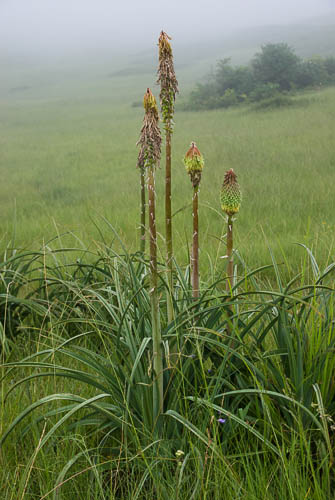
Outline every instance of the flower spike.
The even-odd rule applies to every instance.
[[[241,199],[242,199],[240,187],[237,181],[237,177],[232,168],[225,174],[221,192],[221,207],[224,212],[229,216],[231,216],[238,212],[241,204]]]

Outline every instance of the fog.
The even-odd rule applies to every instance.
[[[335,0],[233,0],[166,0],[166,2],[150,0],[142,1],[128,0],[0,0],[0,45],[1,51],[29,53],[53,53],[66,54],[101,49],[113,51],[130,50],[134,52],[156,41],[159,31],[163,29],[172,35],[174,39],[190,44],[195,41],[199,44],[204,40],[219,38],[224,34],[249,27],[276,24],[297,23],[309,18],[324,17],[331,12],[335,13]]]

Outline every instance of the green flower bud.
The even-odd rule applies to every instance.
[[[237,181],[237,177],[232,168],[225,174],[220,197],[222,210],[227,213],[228,216],[231,216],[239,211],[240,206],[242,197],[240,187]]]
[[[195,187],[199,185],[201,179],[201,175],[204,165],[204,160],[202,155],[194,142],[192,142],[190,147],[185,156],[183,161],[187,172],[190,175],[193,186]]]
[[[155,117],[157,114],[157,120],[158,118],[158,109],[155,97],[154,96],[149,88],[147,88],[147,90],[145,94],[144,93],[143,104],[144,108],[147,113],[148,113],[152,112]]]

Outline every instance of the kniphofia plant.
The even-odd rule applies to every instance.
[[[152,325],[153,364],[154,374],[154,384],[153,405],[154,417],[156,420],[163,409],[163,354],[161,342],[161,334],[159,314],[159,303],[157,287],[158,283],[157,256],[157,242],[155,208],[155,169],[159,163],[161,155],[161,136],[159,126],[159,118],[156,100],[149,87],[144,96],[143,104],[145,112],[141,134],[138,144],[140,145],[139,162],[147,172],[149,219],[150,255],[150,266],[151,286],[150,293]]]
[[[161,85],[160,98],[162,118],[164,125],[166,140],[166,167],[165,190],[165,225],[166,247],[166,255],[168,274],[168,284],[169,286],[167,304],[168,312],[168,320],[172,322],[173,314],[171,296],[173,289],[173,252],[172,229],[172,218],[171,197],[172,193],[171,182],[171,138],[173,130],[173,121],[175,97],[178,90],[178,83],[175,75],[172,50],[170,42],[171,38],[163,31],[161,31],[158,42],[159,52],[159,63],[157,83]]]

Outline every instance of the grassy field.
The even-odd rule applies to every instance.
[[[15,245],[21,247],[38,247],[57,233],[72,232],[87,244],[100,238],[95,223],[108,239],[108,229],[100,217],[106,217],[117,230],[129,248],[135,250],[138,246],[139,174],[136,168],[137,152],[136,145],[143,115],[141,108],[132,107],[132,103],[140,101],[147,85],[154,87],[154,74],[108,77],[109,71],[94,67],[91,73],[84,73],[80,79],[64,74],[52,73],[45,77],[48,83],[40,84],[28,74],[15,81],[26,82],[32,87],[24,91],[8,92],[9,84],[2,90],[1,111],[1,147],[0,170],[3,181],[0,188],[0,217],[2,244],[6,245],[16,227]],[[243,191],[243,203],[236,227],[236,247],[251,267],[267,262],[269,244],[279,261],[287,260],[289,268],[298,269],[304,256],[301,249],[294,244],[298,242],[310,245],[325,264],[333,253],[334,234],[332,181],[334,162],[333,142],[335,90],[331,88],[297,97],[295,107],[270,111],[256,111],[248,106],[237,109],[191,113],[176,109],[173,162],[173,202],[175,239],[178,256],[187,262],[187,246],[190,236],[190,216],[191,187],[181,160],[192,139],[196,141],[206,160],[200,195],[200,241],[202,271],[206,272],[209,257],[213,262],[222,253],[218,240],[223,230],[223,219],[220,213],[219,193],[225,170],[234,167]],[[163,168],[157,175],[158,217],[161,231],[164,177]],[[187,68],[180,75],[181,103],[191,86],[194,74]]]
[[[117,254],[120,246],[109,223],[115,227],[130,253],[139,249],[139,173],[136,167],[138,138],[144,112],[137,105],[148,85],[158,94],[152,65],[124,64],[120,59],[51,69],[41,66],[9,65],[0,85],[0,223],[2,255],[9,244],[19,250],[16,254],[9,251],[0,273],[0,437],[9,437],[0,447],[0,497],[9,500],[88,498],[94,500],[223,500],[243,498],[249,500],[330,500],[334,487],[335,348],[333,267],[321,271],[334,261],[335,230],[333,189],[335,105],[335,88],[316,90],[294,97],[295,104],[287,108],[263,111],[251,107],[195,113],[183,111],[182,102],[208,66],[206,57],[196,65],[181,65],[178,72],[181,94],[177,106],[173,142],[173,197],[175,253],[178,264],[172,294],[174,321],[168,322],[165,283],[160,281],[159,307],[164,369],[164,414],[156,418],[153,411],[155,377],[152,367],[152,323],[147,262],[137,255]],[[233,167],[243,190],[243,203],[236,222],[235,247],[247,266],[238,265],[237,281],[232,296],[225,291],[224,281],[215,284],[216,277],[223,278],[225,218],[220,211],[219,195],[224,172]],[[191,239],[191,185],[181,160],[193,139],[205,157],[200,196],[200,235],[201,293],[199,302],[193,300],[189,285],[188,252]],[[164,257],[163,206],[164,170],[157,171],[159,245]],[[272,263],[274,269],[248,276],[248,270]],[[297,242],[311,248],[321,269],[317,270],[312,257]],[[298,282],[288,280],[299,273]]]

